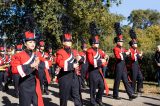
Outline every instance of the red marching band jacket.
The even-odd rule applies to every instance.
[[[131,53],[131,55],[130,59],[132,63],[138,60],[138,59],[142,59],[138,57],[140,53],[137,49],[133,49],[132,47],[129,49]]]
[[[85,64],[88,60],[87,61],[86,53],[84,51],[80,51],[82,52],[79,52],[79,55],[84,58],[83,64],[84,63]]]
[[[121,48],[117,46],[115,47],[114,47],[113,51],[117,62],[123,60],[124,60],[123,54],[121,54],[127,52],[127,50],[123,48]]]
[[[13,55],[12,55],[11,59],[11,63],[10,63],[12,67],[11,68],[12,72],[12,74],[19,74],[17,68],[18,67],[14,67],[12,66],[16,66],[14,65],[15,63],[13,62],[17,59],[16,58],[17,53]]]
[[[47,52],[43,52],[37,51],[36,53],[39,57],[43,57],[44,59],[48,58],[48,53]]]
[[[117,45],[116,48],[115,46],[113,50],[116,60],[116,62],[121,62],[119,61],[125,60],[125,56],[124,58],[123,53],[126,53],[128,51],[126,49],[118,47]],[[128,74],[128,78],[129,82],[132,82],[130,76]]]
[[[47,58],[49,65],[49,67],[51,67],[53,63],[54,61],[55,63],[55,59],[54,55],[50,54],[48,54],[48,58]]]
[[[72,50],[71,54],[67,53],[64,49],[61,49],[57,51],[56,54],[56,63],[60,68],[61,70],[65,71],[69,71],[76,70],[73,68],[73,64],[76,56],[79,55],[78,51],[73,49]],[[78,73],[76,72],[76,74],[80,74]],[[80,60],[83,61],[83,60],[84,59]]]
[[[5,56],[4,65],[9,64],[10,64],[11,60],[11,56],[7,55],[3,55]],[[9,76],[10,75],[8,71],[9,71],[9,67],[7,67],[5,68],[8,75]]]
[[[6,61],[6,57],[4,56],[0,56],[0,66],[5,65]]]
[[[2,66],[10,63],[10,57],[7,55],[2,55],[4,56],[0,56],[0,66]],[[8,71],[9,68],[7,66],[4,71],[6,71],[8,75],[10,75]]]
[[[22,78],[26,76],[27,75],[25,71],[27,70],[23,70],[22,65],[26,65],[29,64],[29,63],[33,58],[35,55],[35,54],[34,52],[30,58],[29,55],[24,51],[21,52],[16,54],[12,57],[12,62],[11,63],[13,71],[14,69],[15,74],[17,70],[19,74]],[[40,84],[38,76],[38,72],[36,72],[36,90],[35,88],[38,99],[38,106],[44,106],[43,99],[42,100],[42,95],[40,87]],[[40,61],[45,60],[40,57],[40,59],[39,57]],[[47,78],[48,83],[49,81],[49,79]],[[48,74],[49,76],[49,73]]]
[[[105,57],[105,53],[100,49],[99,48],[96,52],[93,48],[89,48],[87,51],[87,57],[89,64],[93,66],[95,68],[102,67],[106,64],[108,63],[102,63],[100,59],[103,59]],[[107,96],[109,92],[109,88],[107,83],[104,77],[102,70],[102,68],[99,68],[99,71],[103,79],[105,87],[106,93]]]
[[[10,55],[6,55],[6,64],[10,64],[11,62],[11,60],[12,56]]]

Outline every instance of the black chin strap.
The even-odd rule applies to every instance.
[[[64,49],[67,53],[71,53],[71,48],[66,46],[65,45]]]

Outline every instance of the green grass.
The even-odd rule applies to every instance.
[[[156,94],[160,94],[160,87],[157,87],[157,83],[153,82],[150,82],[144,81],[143,85],[143,89],[145,94],[149,93]],[[108,85],[110,89],[113,89],[114,79],[109,79],[107,78],[106,80]],[[120,87],[119,89],[121,90],[125,90],[124,86],[122,82],[121,80]]]

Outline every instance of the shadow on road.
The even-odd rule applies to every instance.
[[[126,92],[125,90],[120,90],[119,88],[119,92],[127,93]],[[113,88],[109,88],[110,91],[113,91]]]
[[[146,96],[142,96],[140,97],[152,99],[160,101],[160,99],[151,97]]]
[[[43,97],[44,102],[44,106],[59,106],[59,105],[52,102],[50,101],[52,101],[51,98],[49,98]]]
[[[85,88],[87,89],[81,89],[82,94],[83,93],[85,93],[89,94],[89,88]]]
[[[11,96],[16,98],[15,91],[14,89],[10,89],[7,91],[5,91],[7,94]]]
[[[102,96],[108,98],[113,99],[113,95],[112,94],[108,94],[108,96],[106,96],[105,94]],[[128,99],[126,98],[121,97],[121,99],[125,100],[129,100],[129,97]]]
[[[160,105],[158,105],[151,103],[144,102],[144,104],[148,105],[149,106],[160,106]]]
[[[58,98],[59,98],[59,93],[54,91],[55,90],[47,90],[52,93],[50,94],[54,96]]]
[[[83,99],[83,106],[90,106],[90,98],[85,98],[87,99]],[[104,103],[102,103],[106,106],[112,106],[112,105]],[[102,100],[102,102],[103,102],[103,101]]]
[[[89,98],[84,99],[82,100],[83,104],[83,106],[90,106],[90,102]]]
[[[2,102],[4,105],[2,106],[20,106],[16,103],[11,103],[11,102],[7,96],[3,96],[2,98]]]

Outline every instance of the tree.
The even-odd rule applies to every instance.
[[[48,43],[52,43],[55,48],[60,44],[60,37],[62,34],[61,29],[61,25],[60,18],[62,15],[64,11],[64,9],[62,5],[56,0],[47,0],[47,1],[39,5],[40,4],[36,4],[35,7],[34,15],[37,23],[40,28],[41,32],[45,35],[47,39],[48,37]]]
[[[108,47],[106,40],[106,37],[110,35],[114,36],[114,33],[113,24],[118,21],[121,21],[124,17],[109,13],[108,9],[107,9],[106,5],[103,5],[103,1],[99,0],[46,0],[35,0],[31,1],[23,0],[17,0],[15,1],[9,1],[5,4],[4,8],[1,8],[0,13],[1,11],[1,15],[0,17],[3,17],[1,21],[2,26],[3,26],[2,30],[6,32],[11,37],[19,36],[19,33],[23,33],[24,29],[26,30],[31,29],[35,29],[37,34],[44,35],[48,44],[52,43],[53,47],[57,48],[60,44],[60,37],[63,33],[63,30],[64,22],[62,22],[63,18],[63,16],[69,17],[70,22],[71,26],[71,31],[75,42],[78,37],[79,42],[81,38],[82,37],[86,37],[87,39],[91,36],[88,30],[89,28],[89,24],[94,21],[97,25],[99,29],[99,34],[102,42],[101,43],[101,47],[105,49],[103,50],[109,50],[105,48]],[[11,15],[10,11],[14,12],[15,13]],[[7,20],[8,24],[5,24]],[[116,0],[114,0],[115,3]]]
[[[62,21],[61,23],[60,17],[64,15],[68,16],[71,21],[70,24],[71,22],[72,29],[73,39],[81,38],[82,36],[88,38],[90,37],[90,34],[88,30],[89,29],[89,25],[92,21],[96,22],[97,25],[100,31],[101,38],[103,42],[102,41],[102,45],[103,47],[105,43],[106,45],[106,36],[111,35],[113,35],[113,24],[117,21],[119,21],[123,19],[123,16],[120,16],[112,14],[109,13],[105,6],[103,6],[102,1],[88,0],[83,1],[77,0],[59,0],[59,2],[52,0],[53,1],[48,0],[48,1],[36,7],[35,16],[37,17],[37,21],[42,28],[44,31],[44,29],[52,35],[59,42],[60,42],[59,38],[62,33],[61,27],[63,26]],[[73,40],[76,41],[78,40]],[[55,32],[56,30],[56,34]]]
[[[160,12],[159,12],[155,10],[151,10],[147,9],[148,10],[133,10],[128,18],[129,24],[133,24],[133,27],[144,29],[152,25],[158,25],[160,21]]]

